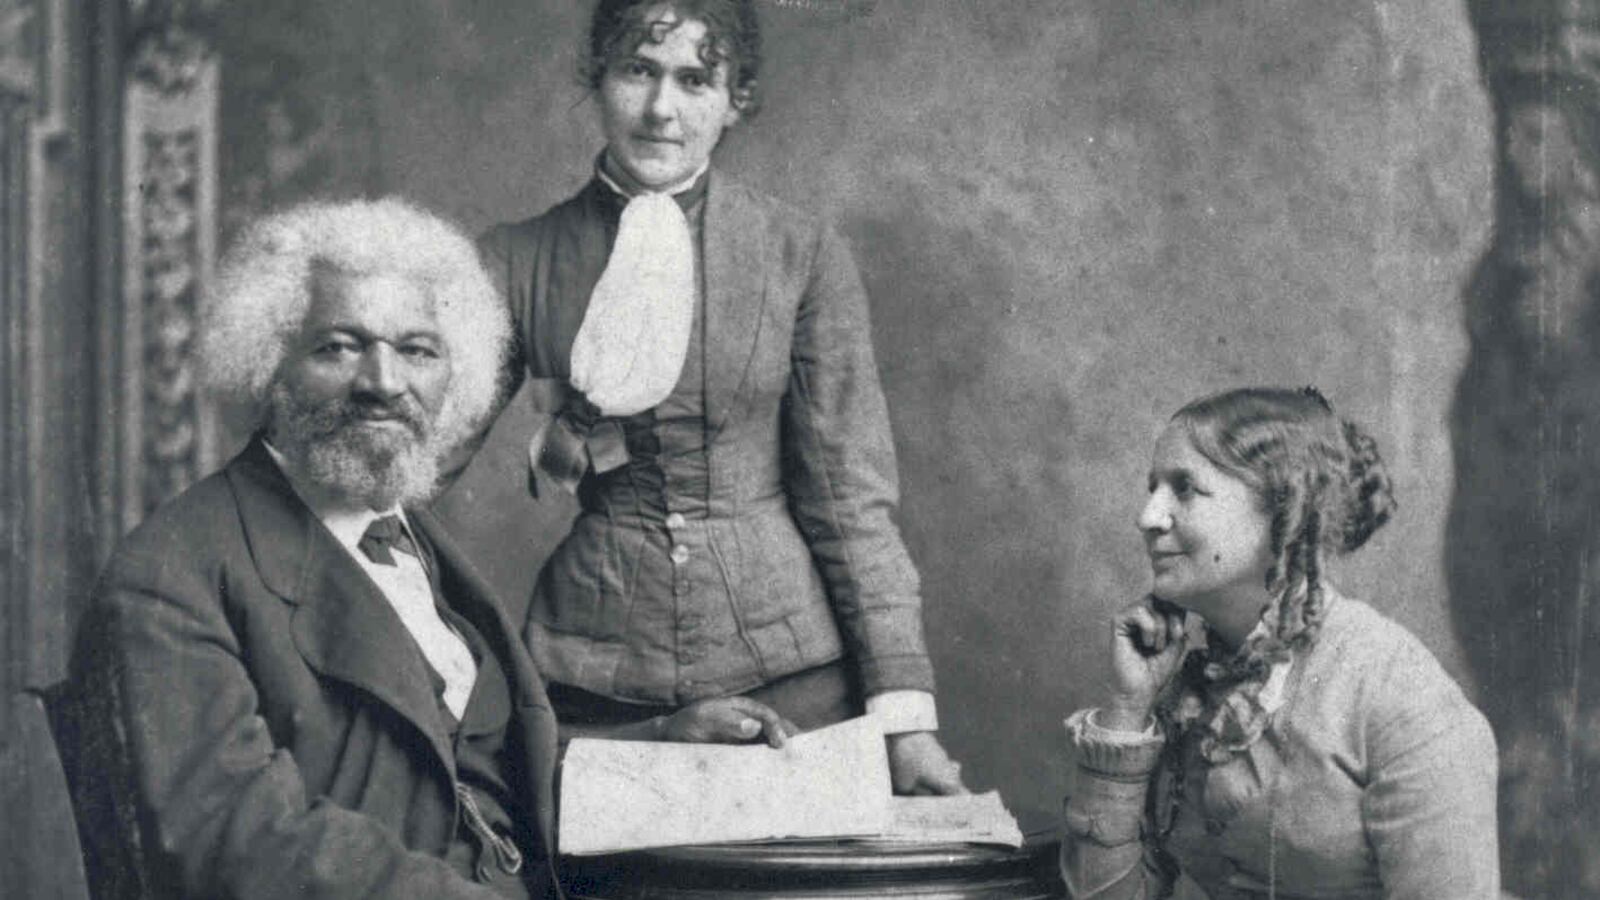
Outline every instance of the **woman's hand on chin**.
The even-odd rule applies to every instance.
[[[1187,648],[1186,611],[1171,603],[1147,596],[1117,613],[1112,622],[1112,697],[1097,719],[1102,727],[1118,730],[1142,730],[1146,725],[1157,695],[1179,669]]]

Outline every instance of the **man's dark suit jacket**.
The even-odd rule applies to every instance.
[[[79,633],[72,688],[88,698],[85,727],[113,737],[124,759],[102,761],[129,774],[146,869],[157,896],[489,898],[493,892],[460,876],[442,858],[458,824],[454,760],[421,652],[379,590],[295,493],[258,438],[225,468],[157,511],[124,541],[110,563]],[[491,644],[509,678],[515,711],[506,740],[519,764],[504,774],[530,816],[543,848],[552,846],[556,728],[538,672],[492,595],[430,513],[417,510],[407,516],[435,552],[442,591]],[[549,859],[527,859],[546,880],[554,872]]]

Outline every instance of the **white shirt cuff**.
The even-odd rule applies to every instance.
[[[930,692],[915,690],[892,690],[866,698],[866,712],[878,718],[886,735],[918,731],[935,731],[939,728],[934,695]]]
[[[1126,747],[1135,746],[1162,741],[1162,736],[1153,715],[1149,717],[1145,728],[1139,731],[1114,730],[1101,726],[1096,720],[1096,714],[1101,711],[1097,708],[1078,710],[1064,721],[1064,725],[1074,740],[1084,739],[1113,746]]]

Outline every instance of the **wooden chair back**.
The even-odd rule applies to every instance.
[[[10,696],[8,728],[0,754],[0,882],[7,896],[33,898],[37,900],[91,900],[71,795],[46,708],[39,694],[27,691]]]

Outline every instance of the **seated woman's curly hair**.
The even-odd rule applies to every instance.
[[[592,16],[589,37],[578,62],[579,79],[591,89],[599,89],[608,65],[646,42],[659,43],[673,26],[646,18],[655,8],[670,8],[682,20],[694,19],[706,24],[707,35],[699,49],[701,60],[709,69],[726,62],[731,100],[742,117],[749,118],[758,112],[761,100],[758,78],[762,52],[759,23],[753,0],[600,0]]]
[[[1264,577],[1275,602],[1267,615],[1277,641],[1285,645],[1313,639],[1323,613],[1322,571],[1325,554],[1341,555],[1357,549],[1390,518],[1397,506],[1390,481],[1373,439],[1353,423],[1340,419],[1319,390],[1304,388],[1240,388],[1192,401],[1174,415],[1173,421],[1183,427],[1195,449],[1216,467],[1251,486],[1270,522],[1270,550],[1275,561]]]
[[[263,217],[248,226],[224,258],[215,285],[202,302],[199,356],[209,391],[222,402],[247,408],[261,426],[269,390],[311,305],[313,267],[324,266],[344,272],[402,276],[427,284],[452,369],[446,397],[435,425],[435,435],[446,447],[474,432],[497,406],[512,335],[509,313],[484,270],[472,242],[455,226],[402,200],[391,198],[372,201],[309,203]]]
[[[1190,654],[1158,703],[1157,714],[1169,733],[1197,732],[1201,755],[1212,764],[1224,763],[1262,736],[1273,714],[1262,696],[1274,667],[1315,641],[1328,607],[1322,574],[1325,557],[1356,551],[1396,510],[1391,483],[1372,438],[1355,424],[1340,419],[1320,391],[1309,388],[1240,388],[1195,400],[1178,411],[1171,421],[1185,433],[1194,448],[1217,468],[1249,485],[1269,522],[1270,565],[1263,577],[1270,599],[1258,626],[1238,649],[1228,649],[1215,633],[1208,633],[1207,648]],[[1171,741],[1164,752],[1163,765],[1175,779],[1165,809],[1157,809],[1157,823],[1163,834],[1171,827],[1184,794],[1185,761],[1182,741]],[[1176,873],[1176,863],[1163,850],[1157,864]]]

